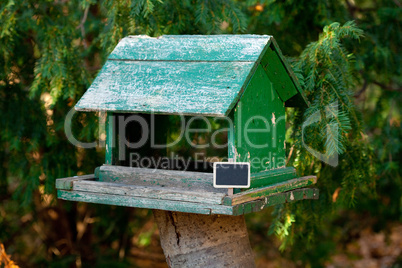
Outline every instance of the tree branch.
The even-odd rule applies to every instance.
[[[390,85],[386,85],[377,81],[372,81],[372,83],[378,86],[387,91],[398,92],[402,92],[402,87],[396,88],[395,88]]]
[[[81,33],[83,40],[83,45],[86,50],[88,48],[88,44],[85,38],[85,29],[84,25],[87,19],[88,14],[89,10],[89,5],[85,8],[84,13],[84,14],[79,25],[78,24],[77,29],[81,28]]]
[[[357,98],[361,96],[361,94],[363,94],[366,90],[368,86],[368,82],[367,79],[364,79],[364,82],[362,88],[356,93],[354,97]]]

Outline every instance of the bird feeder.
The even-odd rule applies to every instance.
[[[145,36],[130,36],[122,39],[110,55],[93,83],[74,108],[79,111],[102,111],[107,113],[106,130],[106,163],[95,170],[95,174],[59,179],[55,182],[59,198],[65,200],[201,214],[238,215],[259,211],[269,206],[305,199],[318,199],[318,189],[304,188],[316,182],[316,176],[298,177],[294,168],[285,166],[286,162],[278,159],[286,159],[285,136],[286,127],[285,108],[308,105],[298,82],[283,56],[273,37],[264,35],[233,35],[191,36],[182,35],[153,38]],[[210,167],[181,170],[173,165],[145,167],[139,160],[134,166],[129,156],[136,155],[136,160],[154,157],[168,157],[165,149],[156,148],[150,141],[160,144],[166,143],[168,134],[177,124],[172,126],[173,119],[182,115],[188,120],[201,117],[227,119],[229,123],[227,130],[227,162],[250,162],[250,187],[246,189],[235,189],[233,194],[226,189],[215,188],[213,184],[213,171]],[[129,146],[145,136],[151,137],[138,146]]]

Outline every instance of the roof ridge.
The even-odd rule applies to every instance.
[[[249,63],[253,63],[256,61],[246,60],[167,60],[149,59],[120,59],[110,58],[109,61],[119,61],[144,62],[148,62],[152,61],[159,62],[196,62],[205,63],[212,62],[210,63],[217,62],[240,62]]]
[[[130,35],[123,38],[139,38],[137,39],[146,38],[154,39],[171,38],[203,38],[224,37],[228,37],[233,38],[237,37],[252,38],[271,38],[272,36],[273,35],[269,35],[249,34],[216,34],[211,35],[164,35],[153,37],[146,35]]]

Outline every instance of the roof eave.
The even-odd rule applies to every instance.
[[[124,113],[130,113],[151,114],[168,115],[189,116],[196,116],[217,117],[225,117],[226,115],[223,111],[219,113],[186,113],[171,111],[162,111],[164,112],[158,111],[153,111],[133,110],[113,110],[107,109],[87,108],[82,108],[76,105],[75,104],[74,109],[75,110],[81,112],[97,112]]]

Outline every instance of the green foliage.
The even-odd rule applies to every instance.
[[[130,248],[129,238],[141,231],[138,241],[140,247],[151,246],[151,230],[140,229],[151,218],[147,210],[140,210],[59,202],[55,200],[54,183],[56,178],[89,173],[103,162],[103,148],[84,150],[71,145],[64,135],[64,118],[88,87],[110,52],[122,37],[129,35],[248,33],[274,35],[284,53],[291,56],[296,74],[311,104],[307,110],[288,110],[291,126],[287,133],[289,148],[293,146],[289,165],[296,166],[300,175],[317,174],[320,199],[275,207],[270,232],[282,238],[284,254],[311,266],[322,266],[334,249],[352,213],[376,219],[376,230],[386,229],[388,220],[402,220],[401,142],[402,138],[400,110],[401,96],[401,69],[399,47],[402,42],[400,23],[402,9],[393,0],[370,0],[340,1],[333,0],[285,1],[193,0],[176,1],[170,0],[124,0],[21,1],[5,0],[0,3],[0,200],[0,240],[21,266],[47,266],[51,263],[67,267],[80,260],[84,266],[117,263],[119,259],[122,266],[131,266],[126,259],[118,258]],[[78,113],[73,119],[73,131],[78,140],[89,142],[98,139],[97,118],[94,114]],[[331,155],[340,154],[338,166],[332,167],[316,159],[301,144],[302,139],[308,146]],[[305,128],[302,135],[303,122],[313,114],[320,115],[321,120]],[[90,226],[82,232],[76,229],[80,225]]]
[[[286,243],[282,243],[279,249],[282,251],[285,250],[288,245],[286,242],[291,242],[293,241],[289,239],[285,240],[289,235],[292,225],[295,221],[295,218],[293,213],[292,213],[288,210],[284,209],[284,205],[277,205],[274,210],[272,214],[274,218],[273,222],[271,223],[270,228],[268,232],[270,234],[275,234],[283,241]]]

